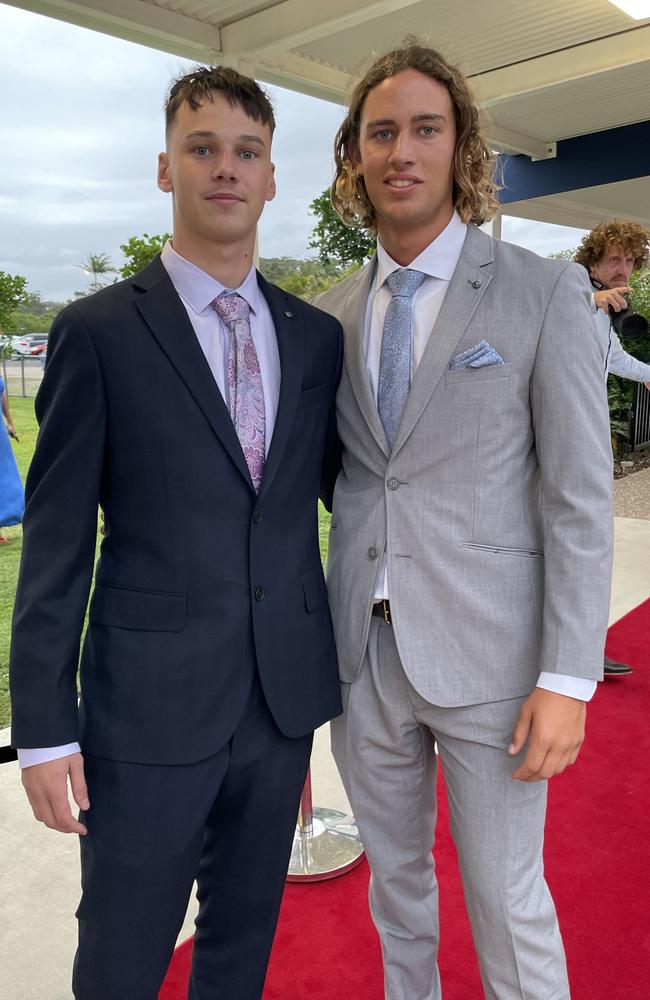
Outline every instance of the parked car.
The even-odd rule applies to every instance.
[[[39,355],[47,347],[48,337],[48,333],[35,333],[13,336],[11,341],[12,353],[13,357],[27,357]]]

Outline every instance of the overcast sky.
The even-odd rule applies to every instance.
[[[26,276],[29,288],[47,299],[64,300],[88,286],[88,279],[77,266],[91,253],[107,253],[116,266],[123,262],[119,245],[135,235],[160,233],[171,229],[171,201],[155,184],[157,154],[163,147],[162,104],[171,79],[185,72],[190,65],[179,58],[0,3],[0,92],[3,96],[0,118],[0,271]],[[269,86],[278,122],[273,151],[278,187],[278,197],[266,207],[260,225],[261,256],[314,256],[307,246],[314,222],[307,205],[330,184],[333,166],[332,139],[344,113],[341,107]],[[577,245],[583,231],[511,219],[505,221],[503,237],[543,254]]]

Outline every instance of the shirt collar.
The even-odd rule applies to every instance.
[[[258,313],[261,293],[258,285],[255,267],[253,265],[241,284],[236,290],[228,288],[211,276],[176,252],[169,240],[164,245],[161,255],[161,261],[179,295],[197,314],[207,309],[217,297],[225,291],[236,292],[245,299],[253,313]]]
[[[410,269],[419,271],[430,277],[450,281],[458,262],[466,235],[467,227],[461,220],[458,214],[454,212],[447,226],[408,266]],[[388,275],[401,266],[391,258],[378,239],[377,244],[377,256],[376,286],[377,291],[384,283]]]

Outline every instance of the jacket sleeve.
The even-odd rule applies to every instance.
[[[331,512],[332,508],[334,488],[341,465],[341,445],[337,430],[336,411],[336,396],[341,376],[343,357],[343,336],[342,329],[337,322],[338,349],[333,380],[333,393],[330,405],[327,430],[322,467],[320,497],[327,510]]]
[[[611,577],[613,520],[612,513],[613,480],[611,442],[605,373],[605,343],[594,335],[594,319],[588,283],[578,265],[569,264],[561,271],[550,294],[540,334],[530,389],[532,414],[540,476],[539,488],[543,521],[545,568],[541,671],[597,679],[602,677],[604,643],[608,618]]]
[[[78,733],[76,678],[81,634],[93,571],[106,421],[105,391],[98,358],[90,335],[78,311],[70,306],[58,316],[50,334],[47,365],[36,402],[36,414],[40,427],[35,452],[27,478],[22,553],[13,622],[10,662],[10,686],[12,702],[12,744],[24,748],[57,746],[77,741]]]

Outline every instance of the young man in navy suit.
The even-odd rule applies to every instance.
[[[20,748],[23,782],[36,818],[52,829],[80,834],[83,889],[73,987],[76,1000],[154,1000],[161,985],[196,877],[199,903],[189,995],[194,1000],[255,1000],[262,991],[314,728],[341,711],[336,658],[318,546],[317,499],[337,462],[333,401],[341,369],[341,330],[337,321],[265,282],[252,265],[256,226],[266,201],[276,194],[270,148],[275,119],[268,99],[255,82],[227,68],[199,68],[173,84],[166,107],[166,151],[159,156],[158,184],[173,200],[173,239],[143,272],[65,308],[51,331],[46,371],[36,406],[41,431],[28,479],[23,554],[15,611],[11,663],[14,745]],[[107,518],[81,659],[79,703],[76,684],[78,653],[93,570],[98,505]],[[81,812],[75,820],[68,801],[68,785]]]

